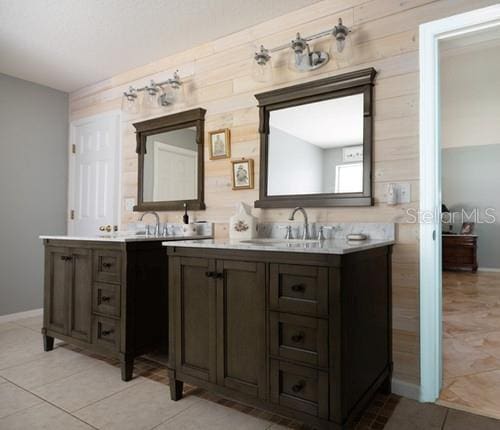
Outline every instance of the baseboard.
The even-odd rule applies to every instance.
[[[43,315],[43,308],[39,308],[41,309],[35,309],[27,311],[9,314],[0,316],[0,323],[5,323],[14,321],[26,318],[34,317],[38,316]]]
[[[392,378],[392,392],[403,397],[419,401],[420,397],[420,387],[419,385],[406,382],[400,380],[396,378]]]
[[[492,268],[480,267],[479,266],[478,271],[485,272],[500,272],[500,268]]]

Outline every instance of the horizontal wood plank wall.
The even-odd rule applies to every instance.
[[[493,0],[323,0],[313,5],[127,72],[72,93],[70,97],[70,114],[72,120],[120,108],[122,92],[130,85],[142,85],[149,80],[167,78],[178,68],[186,84],[186,103],[169,109],[171,113],[195,107],[207,108],[206,131],[227,127],[231,129],[233,158],[254,158],[257,179],[259,170],[258,112],[253,94],[373,65],[378,71],[375,90],[374,143],[374,170],[375,208],[308,209],[312,219],[319,222],[374,221],[397,223],[397,243],[394,250],[394,347],[395,377],[410,384],[419,384],[418,225],[408,223],[407,209],[418,209],[419,189],[418,126],[418,24],[497,3]],[[333,26],[341,16],[346,25],[352,27],[353,57],[349,64],[339,64],[335,59],[322,69],[303,75],[287,70],[287,52],[274,54],[273,85],[255,83],[251,76],[252,54],[261,43],[269,47],[289,42],[298,30],[303,34],[310,34]],[[252,204],[258,197],[258,180],[254,190],[231,191],[230,160],[209,161],[206,148],[206,211],[193,214],[195,219],[216,222],[216,237],[227,237],[227,223],[239,200]],[[138,215],[125,210],[124,199],[136,197],[137,163],[133,122],[169,113],[164,111],[133,117],[122,117],[122,224],[135,221]],[[412,198],[410,204],[390,207],[383,203],[385,186],[392,181],[411,182]],[[253,210],[262,220],[282,221],[287,220],[288,210]],[[179,221],[181,214],[177,212],[163,213],[162,220]],[[326,47],[331,41],[322,40],[314,45]]]

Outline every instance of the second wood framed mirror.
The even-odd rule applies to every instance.
[[[135,211],[141,211],[154,210],[158,211],[175,210],[182,210],[186,202],[189,210],[205,210],[204,195],[204,123],[205,109],[198,108],[133,124],[136,129],[138,161],[138,185],[137,204],[134,208]]]
[[[361,70],[276,90],[256,95],[260,111],[260,195],[254,206],[262,208],[357,206],[369,206],[373,204],[372,191],[372,112],[373,84],[376,73],[374,68]]]

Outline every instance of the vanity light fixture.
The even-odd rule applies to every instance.
[[[342,55],[346,49],[346,45],[350,42],[349,34],[352,30],[344,25],[341,18],[339,18],[338,24],[331,29],[305,37],[303,37],[297,32],[296,38],[289,43],[273,48],[268,49],[261,45],[259,51],[254,54],[254,62],[252,74],[255,80],[262,82],[268,82],[272,80],[272,60],[270,54],[288,48],[292,48],[292,55],[289,63],[289,67],[299,72],[305,72],[317,69],[328,63],[330,56],[327,52],[321,51],[310,51],[309,41],[329,36],[333,36],[336,41],[336,53],[332,52],[332,54]]]
[[[122,110],[129,113],[138,113],[142,107],[147,110],[159,108],[164,108],[168,107],[177,101],[181,101],[183,94],[182,82],[177,70],[173,75],[173,77],[161,82],[156,82],[152,79],[149,84],[139,88],[135,88],[131,85],[128,90],[123,93],[122,102]],[[142,100],[138,97],[142,92]]]

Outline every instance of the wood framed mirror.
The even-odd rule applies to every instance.
[[[255,207],[264,208],[356,206],[373,206],[372,187],[372,109],[373,87],[376,70],[371,68],[361,70],[255,95],[259,103],[260,119],[260,183],[259,200],[255,201]]]
[[[142,211],[153,210],[157,211],[178,210],[183,210],[186,202],[189,210],[200,210],[205,209],[204,196],[204,117],[207,110],[200,108],[190,110],[144,121],[132,124],[136,130],[138,162],[138,183],[137,204],[133,211]]]

